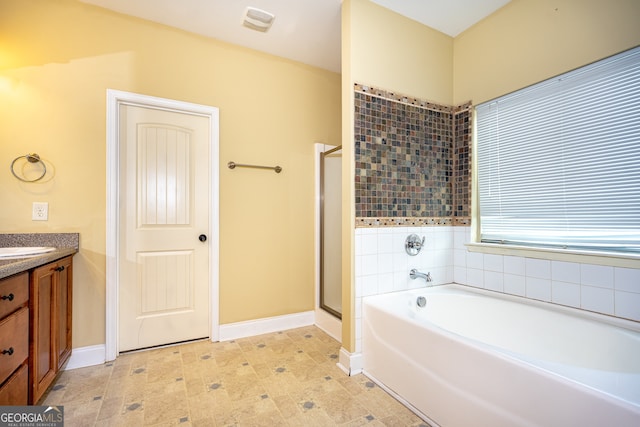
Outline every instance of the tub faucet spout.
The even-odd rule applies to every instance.
[[[410,277],[413,281],[417,278],[421,278],[425,280],[428,283],[432,282],[432,278],[429,271],[427,274],[419,272],[417,269],[411,269],[410,272]]]

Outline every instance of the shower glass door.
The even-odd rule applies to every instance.
[[[320,192],[321,196],[320,205],[320,308],[341,319],[342,309],[341,280],[341,263],[342,259],[341,246],[341,146],[339,146],[320,154]]]

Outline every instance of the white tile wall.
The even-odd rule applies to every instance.
[[[503,255],[484,254],[483,259],[484,270],[489,271],[498,272],[502,273],[504,270],[504,259]]]
[[[636,320],[640,320],[640,293],[636,293],[616,291],[614,295],[615,313],[618,316]]]
[[[515,275],[524,276],[526,275],[525,270],[525,258],[521,257],[511,256],[504,256],[504,272]]]
[[[614,268],[614,277],[615,289],[619,291],[623,291],[635,293],[640,293],[640,269],[622,268]]]
[[[470,237],[470,227],[456,227],[454,231],[454,267],[456,283],[499,291],[506,293],[593,311],[633,320],[640,321],[640,269],[624,268],[567,262],[543,260],[512,256],[502,256],[502,275],[500,275],[500,256],[469,252],[464,245]]]
[[[540,278],[527,275],[525,278],[525,296],[529,298],[549,302],[551,301],[551,280],[544,278]]]
[[[614,302],[614,291],[611,289],[583,285],[581,288],[581,308],[587,310],[613,315],[615,313]]]
[[[538,259],[525,258],[525,274],[529,279],[529,277],[549,280],[551,277],[551,261]]]
[[[580,290],[581,286],[579,284],[559,281],[552,281],[552,302],[576,308],[580,308]]]
[[[498,272],[485,270],[483,277],[483,282],[485,285],[485,289],[491,290],[499,292],[504,292],[504,275],[502,272]]]
[[[580,283],[580,264],[571,262],[551,261],[551,276],[552,280],[561,282],[574,283]]]
[[[583,285],[594,286],[608,288],[614,288],[614,267],[597,265],[581,264],[580,269],[581,273],[580,278],[580,283]]]
[[[454,282],[454,227],[380,227],[378,228],[356,228],[355,233],[355,263],[356,299],[355,303],[356,327],[356,352],[361,352],[361,329],[362,297],[428,286],[423,279],[410,280],[409,272],[413,267],[422,272],[430,272],[433,279],[432,285]],[[406,238],[413,233],[425,238],[425,245],[417,256],[411,256],[407,254],[404,247]],[[459,250],[457,256],[465,258],[465,250]],[[464,240],[464,233],[458,236]]]
[[[517,296],[525,296],[526,292],[526,284],[524,275],[520,275],[505,273],[504,276],[504,292],[510,294]]]
[[[409,279],[409,270],[414,267],[423,272],[431,272],[434,285],[453,282],[486,289],[564,305],[640,321],[640,269],[614,267],[469,252],[465,246],[470,239],[470,227],[436,227],[401,227],[357,228],[355,234],[356,353],[361,351],[361,329],[362,297],[426,286],[426,281]],[[404,251],[405,238],[412,233],[425,237],[425,246],[418,256],[410,256]]]

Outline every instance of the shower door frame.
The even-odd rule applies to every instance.
[[[325,277],[324,270],[324,266],[325,262],[324,257],[324,230],[325,226],[324,215],[324,197],[325,193],[324,178],[325,167],[324,162],[326,156],[328,155],[342,150],[342,145],[340,145],[320,153],[319,175],[319,190],[320,194],[319,207],[319,287],[319,307],[342,321],[342,313],[325,304],[324,291],[324,281]]]

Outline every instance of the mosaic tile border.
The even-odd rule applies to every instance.
[[[452,226],[452,218],[448,217],[428,217],[423,218],[417,217],[404,217],[400,218],[396,217],[390,218],[371,218],[361,217],[356,219],[356,228],[380,227],[399,226],[397,227],[404,226],[404,227],[411,226]]]
[[[355,221],[355,228],[365,228],[403,226],[405,227],[410,226],[467,226],[471,225],[471,217],[457,217],[453,218],[449,217],[431,217],[427,218],[409,217],[376,218],[358,217]]]
[[[358,83],[354,83],[354,91],[381,98],[419,107],[435,111],[456,114],[472,109],[472,105],[471,100],[465,103],[457,106],[451,106],[437,103],[415,97],[409,96],[404,94],[400,94],[396,92],[365,85]]]
[[[470,226],[471,224],[471,217],[454,217],[453,227],[454,226]]]
[[[470,101],[466,102],[466,103],[453,107],[453,114],[458,114],[466,111],[471,110],[472,106],[472,102]]]

